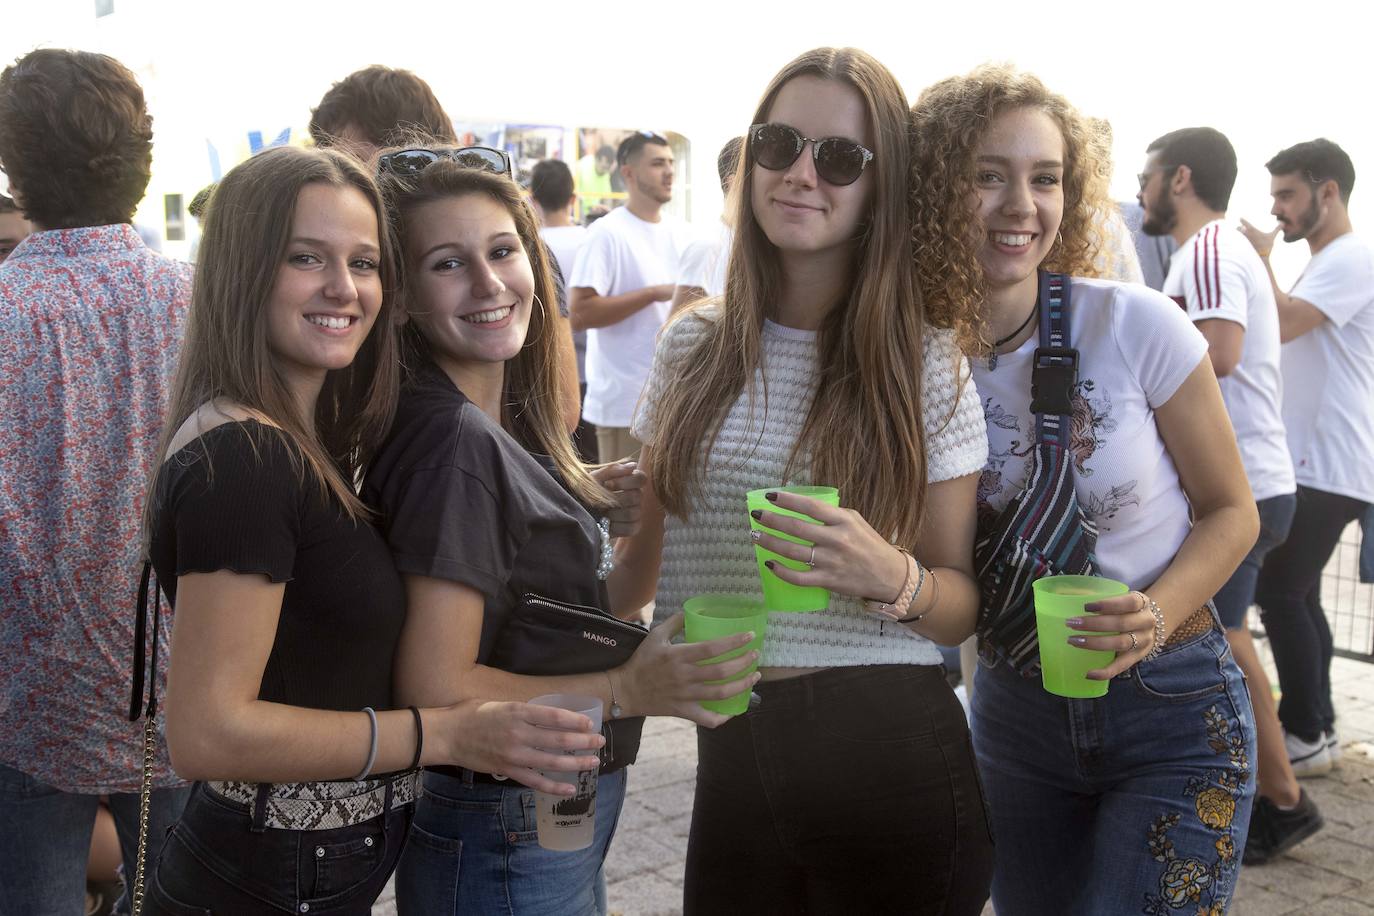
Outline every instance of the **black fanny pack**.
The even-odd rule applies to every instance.
[[[623,664],[630,658],[649,632],[644,626],[619,619],[597,608],[571,604],[527,593],[510,612],[500,630],[496,633],[484,664],[515,674],[538,676],[554,676],[605,671]],[[602,772],[611,772],[633,763],[637,756],[643,724],[643,716],[603,721],[602,733],[607,740],[600,752]]]

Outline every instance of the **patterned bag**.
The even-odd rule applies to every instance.
[[[1057,574],[1098,575],[1094,553],[1098,529],[1083,513],[1073,486],[1072,458],[1067,446],[1071,428],[1072,396],[1077,379],[1079,352],[1070,346],[1069,314],[1070,280],[1066,276],[1042,272],[1039,277],[1040,343],[1034,354],[1030,411],[1036,414],[1037,438],[1026,488],[1012,499],[989,528],[980,530],[975,546],[975,569],[982,596],[977,629],[980,646],[988,648],[1023,674],[1033,674],[1040,669],[1032,587],[1034,580]]]

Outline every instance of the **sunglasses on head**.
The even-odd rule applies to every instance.
[[[842,137],[808,138],[792,127],[782,124],[754,124],[749,129],[749,148],[756,163],[766,169],[775,171],[788,168],[799,158],[807,141],[812,144],[812,154],[817,176],[833,186],[845,186],[856,182],[874,156],[871,151],[854,141]]]
[[[459,148],[412,148],[384,154],[378,160],[379,171],[405,176],[417,174],[441,159],[448,159],[466,167],[479,169],[514,178],[510,157],[503,151],[483,146],[472,146]]]

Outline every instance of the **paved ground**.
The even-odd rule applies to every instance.
[[[1231,913],[1240,916],[1374,916],[1374,756],[1374,665],[1337,658],[1332,672],[1344,756],[1339,770],[1327,777],[1304,781],[1328,821],[1326,829],[1269,866],[1245,868]],[[629,794],[607,866],[610,910],[619,916],[660,916],[681,913],[681,880],[692,797],[696,753],[693,726],[682,721],[657,719],[647,723],[638,763],[632,769]],[[395,912],[388,893],[374,910],[374,916],[390,916]]]

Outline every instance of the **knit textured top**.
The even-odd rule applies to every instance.
[[[754,374],[755,397],[746,389],[730,408],[705,463],[702,487],[694,496],[691,518],[667,517],[655,616],[655,622],[681,610],[685,598],[710,593],[762,596],[749,528],[745,492],[782,483],[786,465],[815,394],[819,369],[815,333],[764,321],[761,364]],[[828,610],[806,613],[773,612],[770,616],[760,664],[775,667],[835,667],[878,664],[940,664],[941,658],[934,644],[908,627],[868,617],[859,598],[832,594]],[[989,454],[983,411],[966,360],[957,349],[952,332],[929,328],[924,343],[922,398],[928,481],[933,483],[981,472]],[[653,445],[656,408],[674,383],[678,368],[716,315],[710,308],[689,313],[664,329],[632,431],[638,440]],[[826,485],[827,481],[813,481],[803,466],[785,483]]]

